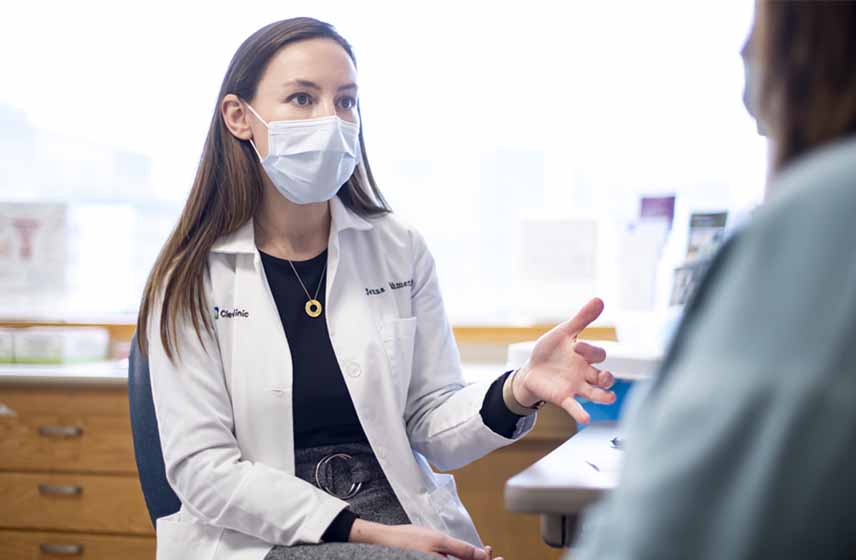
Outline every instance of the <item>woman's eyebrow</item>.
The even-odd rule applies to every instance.
[[[302,87],[319,90],[322,88],[312,81],[299,79],[295,79],[284,83],[283,87],[294,86]]]
[[[323,89],[319,85],[314,82],[307,80],[299,79],[295,79],[284,83],[283,87],[295,86],[318,90]],[[356,90],[358,86],[354,83],[349,83],[336,88],[339,92],[347,90]]]

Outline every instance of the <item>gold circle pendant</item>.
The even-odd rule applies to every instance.
[[[306,302],[305,311],[307,315],[313,318],[316,318],[320,316],[322,312],[322,306],[320,302],[316,299],[312,299]]]

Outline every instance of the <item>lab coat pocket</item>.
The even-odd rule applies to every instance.
[[[381,332],[384,349],[387,354],[399,404],[404,409],[412,371],[417,320],[415,317],[384,321],[381,325]]]
[[[180,512],[157,519],[156,538],[157,560],[181,560],[187,557],[188,551],[193,551],[193,558],[200,558],[213,559],[223,532],[222,528],[187,520],[186,514],[183,519]]]

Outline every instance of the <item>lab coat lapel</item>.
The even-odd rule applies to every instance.
[[[259,254],[257,252],[252,255],[242,255],[238,257],[238,264],[236,272],[236,305],[240,308],[246,307],[249,315],[236,332],[234,352],[234,376],[242,376],[254,384],[256,389],[275,390],[290,390],[292,386],[292,369],[291,354],[275,302],[271,293]]]
[[[331,203],[332,222],[330,238],[328,244],[328,266],[326,314],[330,336],[346,384],[365,432],[371,441],[382,436],[383,414],[394,410],[395,394],[389,375],[389,366],[381,344],[377,319],[364,290],[365,281],[361,276],[360,259],[354,238],[348,230],[353,229],[362,230],[371,229],[371,224],[347,210],[341,202],[335,199]]]
[[[235,282],[236,303],[246,309],[249,315],[236,325],[233,351],[232,396],[235,413],[235,430],[239,441],[253,442],[243,450],[247,457],[293,473],[294,467],[292,379],[293,369],[291,355],[275,302],[272,296],[258,251],[253,254],[238,255]]]

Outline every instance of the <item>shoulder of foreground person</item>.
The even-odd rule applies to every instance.
[[[841,359],[856,326],[856,167],[856,139],[851,139],[818,150],[795,162],[783,171],[773,185],[774,200],[761,210],[748,228],[739,234],[716,276],[711,281],[694,316],[688,318],[683,335],[686,343],[673,358],[673,368],[680,371],[682,358],[691,358],[689,350],[719,353],[721,357],[713,367],[722,372],[707,379],[715,383],[723,381],[723,373],[732,381],[758,382],[758,376],[747,379],[742,375],[744,366],[767,365],[758,375],[777,382],[790,381],[801,383],[805,376],[790,378],[779,374],[768,367],[777,364],[790,370],[807,368],[819,372],[820,364]],[[730,360],[736,375],[732,376],[721,370]],[[830,368],[829,375],[838,376],[842,371]]]
[[[856,471],[852,464],[852,446],[856,438],[856,239],[856,142],[849,141],[823,149],[794,163],[777,179],[775,201],[760,211],[747,230],[740,233],[685,321],[660,382],[627,435],[627,454],[621,484],[588,521],[577,559],[718,558],[806,557],[849,558],[856,552],[856,534],[852,530],[851,504],[856,497]]]

